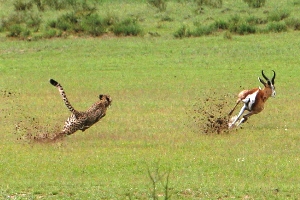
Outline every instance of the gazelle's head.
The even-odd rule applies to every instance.
[[[259,77],[258,78],[261,83],[265,86],[264,91],[266,92],[267,96],[270,96],[275,97],[276,94],[275,89],[274,82],[276,74],[274,70],[272,70],[273,72],[273,76],[271,80],[271,81],[265,76],[263,70],[262,71],[262,75],[267,82],[266,82]]]

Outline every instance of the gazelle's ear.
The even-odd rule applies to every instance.
[[[263,81],[259,76],[258,79],[265,87],[266,83],[265,81]]]

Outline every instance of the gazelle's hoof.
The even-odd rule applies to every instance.
[[[238,116],[232,116],[234,117],[231,117],[228,123],[228,128],[231,129],[237,126],[235,125],[237,117]]]

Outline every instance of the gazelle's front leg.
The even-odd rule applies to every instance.
[[[229,128],[232,128],[237,121],[238,121],[240,117],[246,109],[248,107],[246,106],[248,105],[244,104],[240,111],[238,115],[233,122],[229,124]]]

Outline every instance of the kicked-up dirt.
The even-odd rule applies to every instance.
[[[25,118],[21,120],[16,124],[15,125],[15,134],[19,137],[16,139],[30,142],[45,143],[50,143],[60,141],[64,139],[64,135],[60,135],[59,132],[59,126],[52,126],[41,124],[36,118],[30,117],[23,117]]]
[[[229,133],[228,122],[229,122],[229,118],[228,114],[230,110],[230,106],[229,99],[230,99],[227,95],[219,96],[217,95],[219,94],[214,93],[213,97],[209,97],[207,96],[204,98],[199,98],[193,107],[193,118],[197,133],[198,131],[205,134],[220,134]]]

